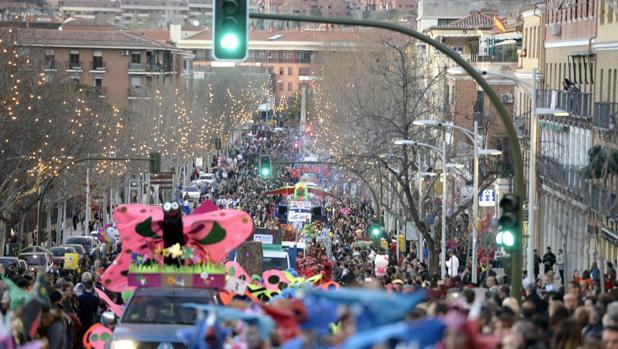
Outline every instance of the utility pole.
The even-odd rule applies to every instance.
[[[446,275],[446,223],[447,207],[446,209],[447,201],[447,194],[446,190],[447,186],[447,153],[446,136],[446,132],[444,129],[443,133],[442,152],[442,194],[442,209],[441,232],[441,279],[445,279]]]
[[[533,280],[534,276],[534,248],[536,221],[535,211],[536,201],[536,161],[537,139],[537,113],[536,109],[537,105],[536,96],[536,86],[537,70],[533,68],[532,75],[531,103],[530,132],[529,161],[529,167],[528,180],[529,184],[528,193],[528,227],[527,250],[527,280]]]
[[[86,171],[86,205],[86,209],[85,216],[86,226],[84,229],[84,235],[88,235],[86,233],[86,228],[87,230],[89,225],[90,219],[90,189],[89,172],[89,168],[87,168]]]
[[[477,256],[478,234],[478,228],[477,224],[479,205],[479,165],[478,122],[475,118],[473,123],[474,131],[473,129],[474,135],[474,167],[473,174],[474,172],[473,185],[473,213],[472,222],[473,228],[472,251],[472,281],[475,285],[478,281],[478,265]]]

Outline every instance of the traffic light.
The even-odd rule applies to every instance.
[[[298,141],[294,141],[293,144],[294,150],[297,151],[300,149],[300,142]]]
[[[213,33],[213,55],[216,60],[238,61],[242,61],[246,59],[248,50],[248,38],[249,0],[214,0]]]
[[[260,155],[260,161],[259,166],[260,176],[265,178],[270,177],[272,173],[271,162],[271,157],[268,155]]]
[[[214,141],[215,149],[217,150],[221,150],[221,139],[219,138],[215,138]]]
[[[519,200],[517,196],[512,194],[506,194],[500,201],[499,205],[502,211],[501,217],[498,220],[499,228],[496,238],[496,243],[508,250],[511,250],[515,248],[519,242],[521,236],[519,228]]]
[[[161,163],[161,154],[158,152],[150,152],[149,157],[149,169],[151,174],[156,174],[160,173]]]
[[[376,224],[369,226],[369,231],[371,238],[377,238],[381,237],[382,233],[382,228],[380,225]]]

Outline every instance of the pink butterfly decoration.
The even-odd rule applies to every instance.
[[[263,284],[266,289],[272,291],[281,291],[281,288],[279,286],[280,283],[290,284],[290,282],[283,272],[275,269],[271,269],[263,272],[262,275]],[[247,281],[251,282],[251,277],[247,274],[243,267],[237,262],[233,261],[229,261],[225,263],[225,268],[228,274],[237,278]]]
[[[127,278],[129,267],[132,261],[131,253],[154,255],[153,251],[158,248],[163,248],[163,233],[159,223],[163,221],[163,211],[161,207],[138,204],[121,205],[113,212],[113,218],[118,230],[122,244],[122,250],[114,262],[106,270],[102,275],[102,282],[106,289],[116,292],[120,292],[129,288]],[[222,262],[227,255],[249,237],[253,230],[253,223],[251,217],[245,212],[238,210],[218,210],[205,213],[194,214],[183,217],[183,229],[186,246],[194,249],[193,256],[198,256],[201,260],[216,263]]]

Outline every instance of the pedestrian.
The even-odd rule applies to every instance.
[[[449,276],[453,277],[458,275],[459,264],[459,260],[456,254],[455,250],[451,250],[450,257],[446,264],[447,270]]]
[[[541,257],[540,259],[539,253],[537,249],[534,249],[534,270],[535,280],[538,279],[540,265],[542,262]]]
[[[84,272],[81,279],[81,283],[83,287],[83,293],[77,298],[78,304],[78,316],[82,326],[80,333],[78,334],[78,338],[82,338],[87,329],[89,329],[93,324],[97,322],[99,310],[99,298],[95,293],[93,275],[89,272]]]
[[[544,273],[548,273],[551,269],[552,271],[553,266],[556,262],[556,257],[552,252],[551,247],[547,247],[546,252],[544,256],[542,261],[544,265]]]
[[[559,248],[556,262],[560,278],[561,284],[561,285],[565,285],[564,272],[564,263],[565,263],[563,250]]]

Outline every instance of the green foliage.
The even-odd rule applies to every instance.
[[[204,264],[189,266],[181,266],[181,267],[169,265],[161,265],[157,264],[147,265],[138,265],[132,264],[129,268],[129,273],[142,274],[174,273],[179,274],[200,274],[204,273],[213,274],[225,274],[225,269],[223,265],[209,263],[208,264]]]

